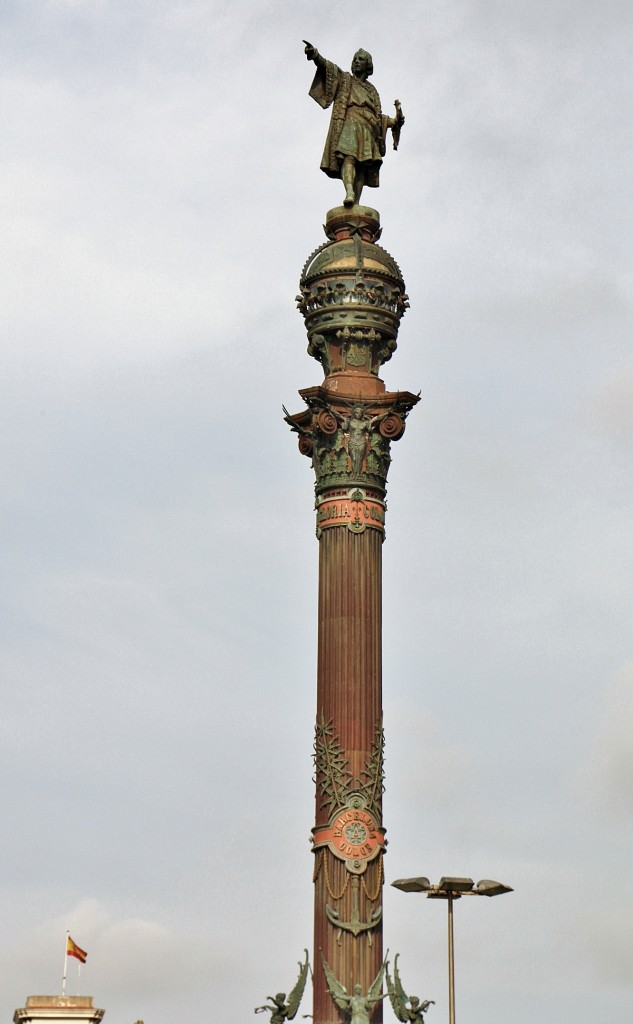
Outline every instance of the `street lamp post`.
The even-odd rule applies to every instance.
[[[511,887],[489,879],[480,880],[476,885],[472,879],[468,878],[442,877],[437,885],[431,885],[427,877],[416,877],[417,878],[400,879],[393,882],[393,886],[405,892],[420,892],[432,899],[446,899],[448,909],[448,963],[449,985],[449,1024],[455,1024],[455,989],[454,966],[453,905],[455,900],[467,895],[480,895],[489,897],[513,891]]]

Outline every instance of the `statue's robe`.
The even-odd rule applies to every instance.
[[[388,124],[388,117],[382,114],[379,95],[372,83],[355,78],[350,72],[344,72],[330,61],[324,59],[323,64],[318,64],[309,95],[324,109],[332,105],[330,124],[320,168],[330,177],[341,178],[341,163],[345,156],[351,156],[364,167],[364,184],[370,187],[379,187],[379,171],[385,151],[385,140]]]

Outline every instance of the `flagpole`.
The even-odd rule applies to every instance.
[[[68,943],[69,931],[66,932],[65,947],[65,951],[63,972],[62,987],[62,996],[65,995],[67,968]]]
[[[81,965],[81,961],[78,961],[78,971],[77,992],[78,997],[80,994],[80,989]]]

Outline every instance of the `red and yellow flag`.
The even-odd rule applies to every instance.
[[[77,958],[81,963],[85,963],[87,958],[87,952],[80,948],[72,939],[69,934],[67,937],[67,950],[66,948],[67,955]]]

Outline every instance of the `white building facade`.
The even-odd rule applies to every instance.
[[[57,1024],[99,1024],[105,1013],[104,1009],[93,1008],[93,996],[40,995],[27,997],[25,1007],[16,1009],[13,1018],[14,1024],[31,1024],[31,1022],[49,1022]]]

